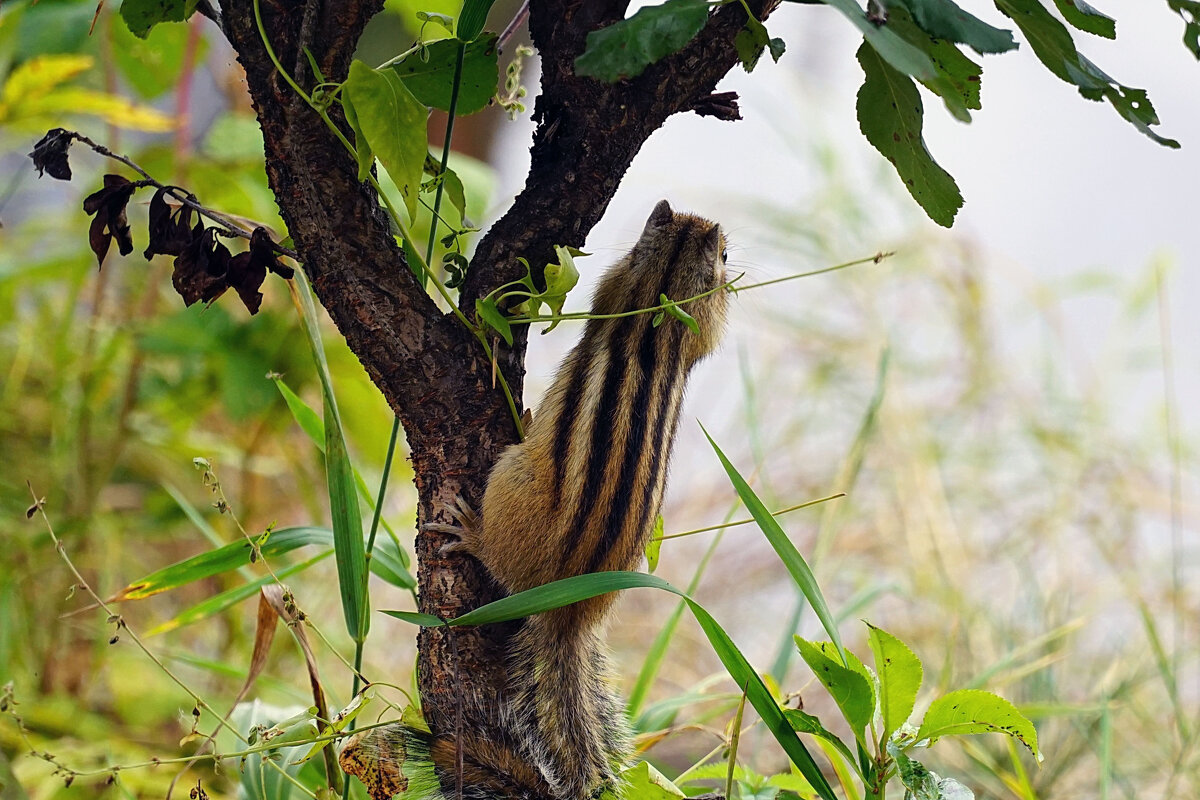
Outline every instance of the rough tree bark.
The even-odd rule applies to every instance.
[[[501,392],[492,386],[492,367],[472,335],[451,316],[442,313],[409,271],[372,189],[357,180],[357,166],[323,122],[276,72],[259,34],[252,0],[220,0],[220,23],[244,68],[264,137],[268,178],[284,219],[317,296],[399,418],[406,433],[419,494],[418,523],[446,518],[442,509],[458,493],[472,503],[480,500],[489,468],[500,451],[515,440],[516,430]],[[689,46],[633,79],[612,85],[575,76],[573,66],[588,32],[624,16],[628,0],[532,0],[528,22],[541,60],[542,84],[536,103],[531,169],[523,193],[479,243],[461,293],[461,308],[473,310],[475,298],[520,275],[517,255],[536,265],[548,262],[555,244],[582,246],[588,232],[601,217],[641,144],[673,113],[728,106],[728,97],[710,98],[716,83],[738,62],[732,41],[746,17],[737,2],[719,9]],[[280,61],[306,91],[315,84],[302,51],[306,46],[329,81],[344,80],[359,36],[369,19],[382,8],[382,0],[261,0],[264,29]],[[494,626],[455,630],[455,654],[442,630],[425,630],[420,636],[420,689],[424,714],[434,732],[452,731],[460,692],[477,708],[492,708],[503,687],[503,646],[509,629]],[[498,590],[473,558],[439,555],[440,535],[417,535],[420,611],[450,618],[497,598]],[[512,348],[498,350],[499,365],[520,402],[525,350],[524,329]],[[763,18],[779,0],[751,0],[750,7]],[[330,111],[348,137],[351,133],[335,107]]]

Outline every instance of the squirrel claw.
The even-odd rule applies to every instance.
[[[453,537],[453,540],[442,545],[439,549],[440,554],[459,552],[475,555],[477,551],[476,545],[479,537],[479,522],[477,514],[461,496],[456,494],[453,504],[442,507],[454,518],[457,524],[451,525],[440,523],[426,523],[421,526],[421,531],[439,533]]]

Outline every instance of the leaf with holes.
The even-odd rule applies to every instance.
[[[964,735],[993,732],[1009,735],[1026,746],[1040,762],[1043,758],[1038,748],[1037,732],[1032,723],[1017,710],[1008,700],[986,691],[969,689],[952,692],[934,701],[926,713],[917,735],[918,740],[928,738],[931,744],[943,735]]]
[[[1005,52],[1014,49],[1018,46],[1009,30],[993,27],[967,12],[950,0],[899,0],[908,9],[919,26],[933,37],[967,45],[980,54]]]
[[[1078,51],[1068,29],[1056,19],[1036,0],[995,0],[997,7],[1015,21],[1043,65],[1059,78],[1076,86],[1081,94],[1088,99],[1108,101],[1118,113],[1146,136],[1167,147],[1178,148],[1179,142],[1161,136],[1151,129],[1160,122],[1145,91],[1118,83]]]
[[[815,676],[830,693],[856,737],[862,739],[864,729],[871,723],[875,708],[875,692],[869,676],[859,662],[848,651],[844,651],[851,665],[843,665],[838,659],[837,652],[832,643],[815,643],[795,635],[794,640],[801,656]]]
[[[866,77],[858,94],[857,112],[861,130],[869,142],[892,163],[909,192],[932,220],[945,227],[950,227],[963,202],[962,196],[953,178],[935,162],[926,147],[922,136],[923,110],[921,98],[912,80],[886,63],[876,50],[864,44],[856,54]]]
[[[879,705],[884,729],[881,737],[885,739],[907,721],[913,710],[916,697],[922,683],[923,671],[921,661],[900,639],[866,622],[869,630],[869,643],[873,653],[876,673],[879,681]]]

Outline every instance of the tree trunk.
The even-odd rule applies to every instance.
[[[476,340],[453,316],[442,314],[408,268],[373,190],[357,180],[357,164],[320,118],[276,71],[259,33],[252,0],[221,0],[221,25],[246,72],[251,96],[263,131],[268,179],[304,268],[319,299],[401,421],[408,440],[419,498],[417,523],[450,521],[443,510],[458,494],[477,508],[490,466],[503,448],[516,440],[516,429],[502,393],[492,385],[492,366]],[[621,0],[531,0],[529,25],[541,59],[542,89],[536,103],[532,165],[523,193],[478,244],[459,302],[471,314],[475,299],[523,273],[517,255],[539,266],[552,258],[554,244],[579,246],[602,215],[642,142],[672,114],[691,109],[706,112],[715,83],[738,61],[731,41],[746,19],[739,3],[714,12],[704,30],[680,52],[651,66],[638,78],[611,85],[575,76],[573,66],[588,32],[623,17],[628,3]],[[420,691],[424,716],[434,732],[453,732],[459,700],[477,708],[494,708],[504,686],[504,647],[509,631],[505,625],[455,630],[453,643],[442,629],[423,629],[419,641]],[[306,92],[316,83],[303,51],[306,47],[329,81],[344,80],[363,26],[382,8],[382,0],[261,0],[262,26],[279,61]],[[418,533],[417,548],[420,610],[449,619],[500,596],[481,564],[469,557],[441,555],[442,534]],[[498,364],[520,404],[527,328],[519,325],[513,348],[497,347]],[[353,139],[336,103],[329,112],[346,137]],[[749,4],[763,18],[778,0],[759,0]]]

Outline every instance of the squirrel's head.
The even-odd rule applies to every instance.
[[[722,333],[729,293],[722,285],[726,282],[726,239],[718,223],[690,214],[674,212],[666,200],[661,200],[650,214],[640,238],[632,253],[630,267],[634,273],[635,297],[639,308],[661,304],[661,294],[674,301],[692,300],[680,307],[696,320],[700,330],[699,337],[689,333],[682,342],[693,358],[699,358],[714,349]],[[681,321],[666,315],[663,321],[683,325]]]

